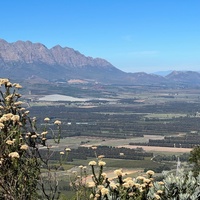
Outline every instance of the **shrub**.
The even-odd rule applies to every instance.
[[[0,98],[0,199],[4,200],[14,200],[18,199],[23,200],[48,199],[53,199],[58,198],[59,194],[57,190],[57,180],[55,174],[52,169],[49,161],[51,156],[50,151],[50,146],[46,143],[47,126],[45,125],[44,129],[40,134],[36,127],[36,119],[34,116],[32,119],[28,116],[30,112],[23,107],[23,102],[18,100],[22,97],[17,91],[23,86],[15,83],[13,84],[7,79],[0,79],[0,87],[1,85]],[[60,121],[56,120],[54,123],[57,128],[57,135],[52,131],[54,137],[55,143],[59,143],[60,139]],[[46,156],[42,156],[40,153],[41,146],[46,148]],[[41,164],[46,170],[46,176],[42,176],[41,169]],[[46,125],[50,118],[44,118]],[[60,162],[56,169],[58,170],[62,163]],[[47,183],[49,184],[49,188],[47,188]],[[60,158],[64,158],[62,154]],[[67,149],[64,154],[66,155]]]
[[[115,170],[114,172],[116,176],[114,179],[110,179],[103,171],[106,163],[102,160],[103,156],[99,156],[96,160],[90,161],[88,165],[91,167],[92,175],[92,181],[88,182],[87,180],[88,176],[84,167],[84,172],[85,176],[80,176],[76,175],[76,178],[72,180],[72,184],[78,193],[81,200],[86,200],[90,199],[97,200],[195,200],[200,199],[200,175],[195,178],[192,172],[187,173],[181,170],[177,170],[177,174],[175,175],[172,173],[169,174],[165,173],[163,175],[164,177],[162,181],[155,181],[153,175],[154,177],[154,171],[148,170],[144,176],[139,176],[135,178],[125,177],[122,169]],[[85,191],[85,193],[82,192]],[[90,193],[90,195],[87,194]]]

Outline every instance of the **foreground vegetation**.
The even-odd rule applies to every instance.
[[[59,184],[62,176],[62,172],[64,173],[69,169],[66,165],[68,156],[72,149],[65,147],[60,151],[59,145],[61,138],[61,128],[62,122],[54,117],[54,121],[50,123],[51,119],[45,116],[41,128],[36,127],[37,119],[36,117],[29,118],[29,111],[23,107],[23,102],[19,101],[21,95],[17,92],[22,86],[16,83],[12,84],[8,79],[0,79],[1,90],[0,109],[0,199],[5,200],[27,200],[46,199],[50,200],[59,199],[69,199],[69,195],[65,193],[61,194],[59,188]],[[164,174],[163,181],[155,181],[153,170],[147,170],[146,174],[135,178],[127,176],[125,172],[121,169],[114,169],[115,176],[111,178],[104,171],[107,164],[104,159],[104,155],[98,155],[98,151],[96,147],[91,147],[96,158],[89,162],[87,167],[83,165],[79,165],[79,170],[70,173],[70,186],[75,192],[75,196],[70,197],[71,199],[82,200],[92,199],[97,200],[144,200],[148,199],[151,200],[160,199],[164,200],[168,199],[175,200],[195,200],[200,198],[200,187],[199,162],[200,158],[199,151],[199,147],[195,147],[192,151],[190,161],[194,163],[193,172],[185,172],[177,167],[176,173]],[[56,152],[57,148],[57,162],[53,162],[52,158]],[[123,152],[117,152],[123,157],[128,155],[127,151]],[[48,144],[48,137],[54,140],[54,144]],[[107,153],[107,147],[102,151]],[[148,153],[143,155],[148,157]]]

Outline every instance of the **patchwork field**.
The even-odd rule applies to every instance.
[[[65,87],[59,84],[55,87],[49,88],[45,92],[45,86],[41,87],[43,91],[40,91],[40,86],[31,91],[31,95],[25,95],[25,101],[27,101],[27,107],[32,115],[37,117],[37,121],[43,126],[37,130],[43,130],[44,124],[43,118],[50,117],[48,138],[48,142],[56,152],[62,151],[67,147],[74,149],[81,147],[102,146],[121,148],[136,149],[138,148],[156,155],[178,156],[190,152],[195,143],[199,141],[198,137],[200,128],[200,104],[199,97],[200,89],[196,88],[169,87],[161,86],[144,86],[140,85],[136,86],[113,86],[105,85],[101,87],[96,87],[89,85],[77,85]],[[134,169],[143,169],[147,166],[154,168],[158,167],[158,162],[153,162],[150,158],[142,160],[123,160],[111,158],[104,158],[107,159],[107,169],[117,167],[121,168],[128,166]],[[57,130],[53,123],[56,120],[62,120],[61,140],[59,145],[55,145],[52,139],[52,133],[56,134]],[[84,164],[87,165],[90,158],[78,159],[75,158],[70,164],[72,167]],[[162,161],[161,167],[169,165]],[[175,167],[176,163],[176,158],[171,165]],[[188,148],[182,148],[189,143]],[[150,140],[153,146],[148,145]],[[155,146],[152,141],[157,141]]]
[[[189,154],[193,146],[200,142],[199,137],[200,121],[200,88],[184,88],[181,86],[174,86],[166,88],[165,86],[114,86],[106,85],[97,87],[93,85],[79,85],[66,87],[58,84],[56,87],[48,88],[46,91],[44,86],[40,92],[40,86],[31,91],[31,95],[25,95],[24,100],[32,116],[37,116],[37,122],[42,125],[37,130],[41,133],[45,127],[44,118],[49,117],[48,129],[47,140],[55,156],[52,157],[53,165],[59,162],[60,156],[60,152],[65,150],[66,146],[72,149],[68,156],[68,160],[65,160],[62,166],[64,170],[58,171],[58,177],[62,192],[68,191],[68,196],[70,192],[69,184],[69,179],[74,170],[80,175],[80,165],[87,167],[87,182],[91,181],[91,167],[87,165],[90,161],[97,160],[97,155],[107,155],[103,160],[107,163],[104,167],[104,171],[110,179],[116,178],[114,170],[123,168],[124,176],[136,177],[143,174],[150,169],[156,172],[156,176],[160,176],[163,171],[167,171],[174,172],[177,168],[177,161],[180,160],[182,166],[191,170],[191,165],[187,162]],[[59,144],[55,144],[53,140],[53,136],[58,134],[57,128],[54,124],[55,119],[61,121],[61,139]],[[89,147],[97,147],[96,153]],[[94,170],[98,172],[98,164]],[[189,144],[188,148],[182,147]],[[125,153],[121,153],[122,149]],[[150,147],[150,140],[152,145]]]

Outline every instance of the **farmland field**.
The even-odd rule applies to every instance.
[[[47,127],[43,119],[48,116],[51,120],[48,124],[47,144],[51,147],[52,154],[51,161],[54,165],[59,162],[60,156],[60,152],[65,150],[66,147],[72,149],[67,158],[63,163],[62,169],[57,173],[61,191],[75,195],[68,186],[70,177],[73,171],[81,172],[79,166],[86,166],[88,176],[86,181],[90,181],[92,172],[88,163],[93,160],[97,161],[97,156],[102,155],[106,156],[102,159],[107,163],[104,167],[104,171],[110,179],[117,178],[112,171],[122,168],[125,176],[136,177],[143,174],[150,169],[156,172],[156,177],[160,176],[163,171],[167,171],[174,172],[177,167],[177,161],[180,160],[181,165],[190,169],[191,165],[187,163],[189,154],[193,146],[200,143],[200,88],[189,88],[175,87],[167,88],[164,86],[113,86],[107,85],[101,86],[85,85],[67,86],[59,85],[50,87],[48,86],[34,87],[28,92],[24,91],[24,99],[25,105],[30,112],[32,117],[37,117],[37,121],[40,125],[36,131],[41,132]],[[53,137],[58,134],[58,130],[54,123],[55,120],[61,120],[61,139],[59,144],[55,144]],[[91,147],[98,147],[94,152]],[[98,172],[98,164],[95,169]]]
[[[51,130],[47,135],[50,144],[54,144],[51,140],[52,136],[51,132],[57,133],[53,123],[57,119],[62,121],[62,130],[61,141],[59,145],[55,146],[55,151],[62,151],[66,146],[75,149],[82,147],[101,146],[124,147],[131,149],[139,147],[145,150],[156,154],[160,153],[180,155],[182,153],[189,153],[194,145],[199,144],[200,116],[200,88],[184,88],[180,87],[148,86],[111,86],[107,85],[101,86],[81,85],[67,86],[59,85],[50,87],[45,90],[45,86],[35,88],[31,90],[31,94],[24,94],[24,100],[27,104],[27,107],[30,111],[32,116],[36,116],[38,121],[41,125],[38,131],[42,130],[44,123],[43,118],[50,117],[50,121],[49,126]],[[140,163],[143,168],[142,161],[136,161],[134,163]],[[74,165],[78,165],[77,161],[74,161]],[[118,167],[117,162],[112,162]]]

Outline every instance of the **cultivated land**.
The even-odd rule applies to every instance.
[[[61,143],[54,149],[60,151],[67,146],[73,149],[77,149],[80,147],[100,146],[125,147],[130,149],[141,148],[146,151],[157,154],[178,155],[182,153],[189,153],[191,149],[194,145],[199,144],[200,116],[200,87],[190,88],[180,85],[170,87],[162,86],[118,86],[102,85],[98,84],[94,85],[81,84],[71,85],[58,83],[50,85],[32,85],[28,88],[24,88],[23,92],[24,100],[28,108],[31,112],[32,116],[36,116],[39,123],[44,126],[43,118],[50,117],[51,121],[48,126],[53,130],[53,121],[57,119],[62,121],[62,134]],[[73,161],[73,165],[77,165],[80,163]],[[146,164],[141,164],[140,168],[144,168]],[[151,158],[143,158],[147,160],[151,160]],[[51,138],[50,132],[47,137]],[[139,163],[139,160],[133,162]]]
[[[68,161],[63,163],[62,167],[66,170],[58,172],[58,178],[61,186],[59,190],[68,191],[67,195],[69,195],[70,188],[65,186],[69,185],[69,178],[73,171],[80,171],[79,165],[87,166],[87,173],[90,175],[92,173],[88,163],[93,160],[99,155],[106,155],[103,159],[106,163],[104,170],[111,179],[116,178],[112,171],[122,168],[125,174],[134,177],[144,174],[145,171],[150,169],[155,171],[158,177],[163,170],[176,170],[178,157],[180,158],[181,164],[184,168],[192,167],[186,163],[189,153],[193,146],[200,143],[199,133],[200,127],[200,87],[192,88],[186,88],[182,86],[164,87],[166,86],[127,86],[91,85],[70,85],[57,83],[50,85],[33,85],[23,88],[22,92],[23,94],[25,105],[30,112],[32,117],[37,117],[37,124],[41,124],[41,128],[38,128],[38,132],[43,131],[45,124],[43,119],[47,117],[51,118],[48,124],[49,129],[47,137],[53,153],[52,164],[58,163],[60,156],[59,152],[68,147],[73,150],[69,153]],[[60,144],[55,144],[52,138],[53,134],[57,134],[57,130],[53,122],[56,120],[62,120],[62,134]],[[91,146],[97,146],[97,150],[91,150]],[[88,176],[87,181],[92,179]]]

